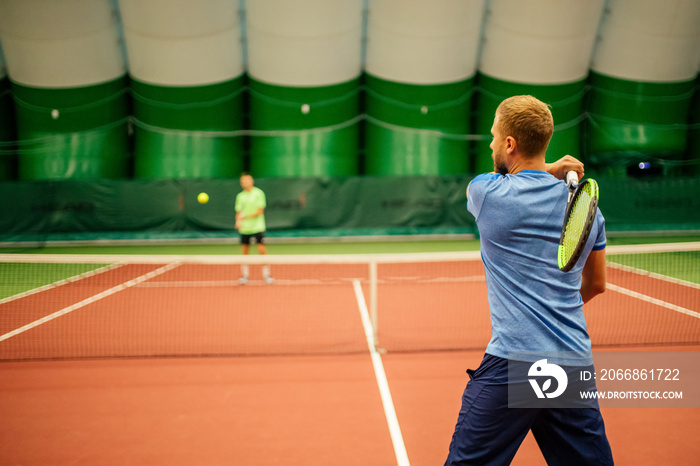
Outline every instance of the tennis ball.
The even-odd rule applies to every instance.
[[[200,204],[205,204],[209,201],[209,197],[207,193],[203,192],[201,192],[197,197],[197,199]]]

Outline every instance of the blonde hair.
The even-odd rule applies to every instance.
[[[508,98],[501,102],[496,111],[499,129],[504,137],[511,136],[515,139],[520,150],[527,156],[537,156],[545,152],[553,133],[553,118],[549,106],[543,102],[530,95],[522,95]]]

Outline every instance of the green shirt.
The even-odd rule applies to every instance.
[[[235,209],[236,212],[242,212],[245,217],[240,223],[239,233],[249,235],[264,232],[266,228],[264,215],[251,218],[247,216],[257,213],[258,209],[266,207],[266,199],[264,191],[254,186],[250,192],[244,190],[236,196]]]

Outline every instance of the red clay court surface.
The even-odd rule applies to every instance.
[[[280,282],[272,294],[263,287],[249,287],[250,298],[264,303],[257,314],[236,303],[236,286],[206,286],[195,288],[132,286],[0,342],[0,358],[18,358],[30,348],[35,358],[54,356],[71,358],[81,354],[74,337],[76,329],[92,333],[91,351],[119,356],[168,352],[180,357],[1,362],[0,372],[0,465],[195,465],[393,465],[397,461],[372,362],[363,333],[356,291],[350,281],[334,280],[333,270],[323,271],[328,282],[284,286],[285,269],[277,269]],[[410,465],[440,465],[444,462],[467,379],[465,369],[478,366],[484,350],[399,352],[430,345],[437,337],[445,346],[466,332],[474,346],[484,348],[489,334],[484,284],[478,278],[448,289],[445,283],[465,272],[447,271],[447,280],[414,282],[410,287],[396,285],[407,278],[386,279],[380,287],[380,309],[391,308],[380,316],[380,345],[390,350],[381,357]],[[700,456],[700,409],[602,409],[616,462],[622,465],[696,465]],[[586,308],[592,339],[621,338],[611,332],[626,322],[623,338],[665,338],[671,330],[683,342],[699,338],[700,319],[610,290]],[[28,297],[0,304],[0,336],[158,267],[138,266],[107,272],[107,278],[72,291],[62,287],[49,291],[51,299]],[[641,293],[698,312],[698,289],[668,294],[668,287],[641,284]],[[434,319],[426,319],[431,294],[443,295],[439,304],[453,310],[445,319],[453,328],[429,328]],[[531,435],[526,438],[513,465],[545,464]],[[145,281],[152,284],[187,279],[188,271],[183,266]],[[225,353],[250,354],[264,346],[271,354],[245,357],[186,357],[196,351],[209,355]],[[611,270],[610,281],[628,289],[640,286]],[[281,312],[289,303],[311,298],[317,305]],[[654,350],[700,351],[700,346],[653,347]],[[243,326],[249,330],[232,345],[229,333]],[[167,311],[145,318],[156,302],[165,304]],[[221,279],[216,267],[204,281]],[[325,331],[303,333],[312,323]],[[309,354],[285,355],[302,346]],[[316,348],[330,348],[329,355],[315,355]],[[128,342],[127,346],[112,343],[116,336]]]

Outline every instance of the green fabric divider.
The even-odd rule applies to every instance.
[[[555,130],[546,153],[547,162],[552,162],[567,154],[577,156],[581,153],[580,142],[580,123],[582,118],[586,79],[569,83],[559,84],[538,84],[511,82],[505,81],[480,73],[477,79],[480,91],[476,99],[475,127],[478,134],[489,136],[488,140],[475,142],[474,163],[475,171],[480,173],[493,171],[492,152],[490,148],[490,134],[496,110],[501,101],[514,95],[532,95],[550,105],[554,120]]]
[[[13,181],[0,183],[0,197],[7,200],[0,218],[0,239],[5,241],[23,237],[48,238],[56,235],[129,233],[134,232],[150,233],[203,232],[228,235],[233,232],[235,195],[241,190],[237,180],[209,179],[185,180],[114,180]],[[364,232],[389,230],[416,233],[426,229],[476,233],[473,218],[466,210],[465,190],[471,175],[454,176],[305,178],[260,178],[255,182],[267,195],[266,221],[270,232],[326,231],[330,230]],[[600,177],[601,205],[608,230],[694,230],[700,228],[700,177],[631,179]],[[197,195],[201,192],[209,193],[209,203],[198,204]]]
[[[671,230],[697,229],[700,224],[700,198],[697,194],[700,190],[700,177],[677,177],[619,178],[615,176],[601,176],[595,178],[600,188],[600,197],[599,206],[606,220],[606,227],[615,230],[639,231],[656,229]]]
[[[127,174],[128,137],[127,130],[127,77],[121,77],[105,83],[73,88],[41,88],[26,86],[16,82],[12,83],[17,119],[19,178],[24,180],[67,179],[124,178]]]
[[[690,121],[692,125],[689,133],[688,150],[687,156],[689,160],[688,167],[688,172],[696,175],[700,175],[700,74],[696,81],[695,92],[691,108]]]
[[[133,231],[204,231],[233,230],[235,196],[241,189],[237,180],[202,179],[198,180],[105,180],[98,182],[79,181],[13,182],[0,183],[0,197],[16,200],[8,204],[0,221],[0,238],[25,234],[44,235],[62,233]],[[411,228],[446,226],[464,227],[474,224],[464,207],[464,192],[468,177],[415,177],[399,178],[349,177],[343,178],[262,178],[255,182],[267,195],[266,219],[269,231],[310,229]],[[197,195],[201,192],[209,193],[209,203],[198,204]]]
[[[7,77],[0,79],[0,181],[12,180],[16,178],[16,148],[15,146],[16,136],[15,112],[10,89],[10,81]]]
[[[359,110],[360,78],[333,85],[316,87],[294,87],[274,85],[250,78],[250,122],[253,132],[251,136],[250,159],[251,172],[256,176],[264,177],[329,176],[350,176],[358,174]],[[269,133],[261,134],[255,131],[265,131]]]
[[[108,243],[137,242],[141,241],[164,244],[181,242],[185,244],[192,240],[205,243],[209,242],[217,244],[224,243],[238,243],[239,233],[235,230],[205,231],[162,231],[130,231],[108,232],[52,233],[44,235],[34,234],[19,235],[11,237],[0,237],[2,241],[9,243],[28,242],[40,243],[49,242],[73,242]],[[463,237],[473,235],[473,229],[469,227],[422,227],[420,228],[356,228],[308,229],[267,231],[265,236],[269,239],[273,238],[282,243],[287,242],[295,243],[297,239],[326,239],[330,240],[355,237],[363,240],[368,237],[398,237],[403,236],[430,235]]]
[[[370,118],[366,126],[366,172],[372,175],[450,175],[470,172],[469,157],[469,141],[463,136],[470,133],[470,111],[474,78],[452,83],[427,85],[417,85],[390,81],[366,74],[366,111]]]
[[[135,131],[134,143],[135,173],[136,178],[160,179],[179,178],[235,178],[243,169],[243,140],[242,136],[216,135],[216,131],[235,131],[243,129],[243,93],[244,75],[225,82],[199,86],[181,86],[175,87],[163,86],[132,80],[131,85],[134,103]]]
[[[669,166],[673,168],[674,162],[683,158],[687,143],[689,111],[695,86],[695,80],[662,83],[625,80],[591,72],[590,79],[590,89],[587,106],[589,115],[588,123],[586,128],[589,160],[594,166],[605,166],[622,168],[621,173],[628,166],[649,161],[649,156],[653,157],[652,162],[663,166],[665,174]]]

